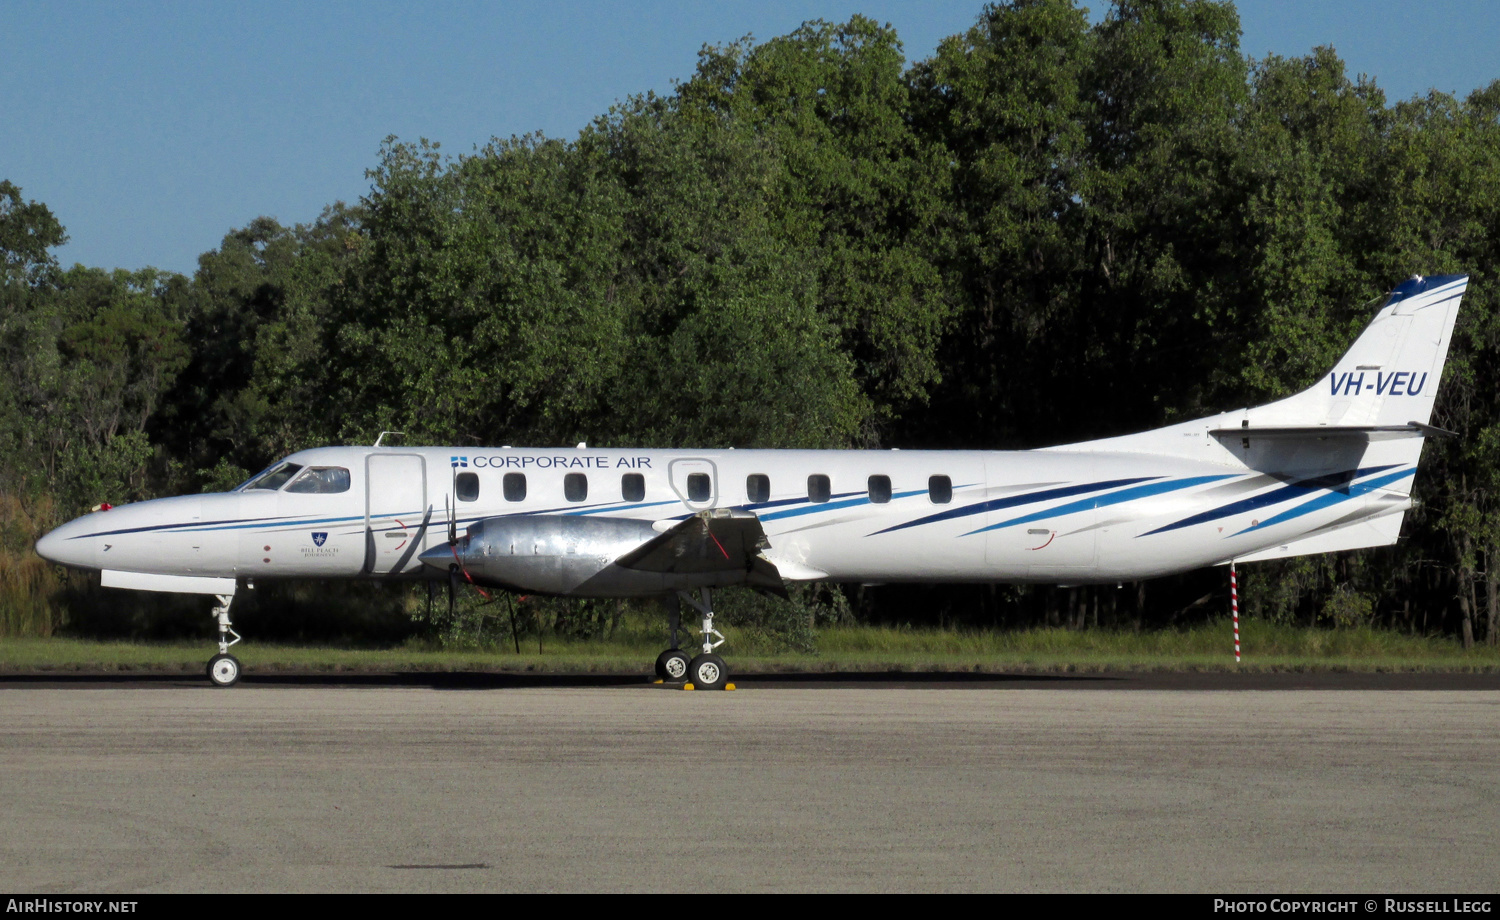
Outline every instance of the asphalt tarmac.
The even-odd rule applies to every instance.
[[[743,679],[738,693],[685,693],[621,678],[369,675],[338,679],[267,675],[227,691],[181,677],[60,676],[0,678],[0,890],[112,894],[173,891],[901,891],[1494,892],[1499,874],[1494,849],[1500,818],[1500,683],[1495,675],[1151,675],[1003,679],[994,675]]]

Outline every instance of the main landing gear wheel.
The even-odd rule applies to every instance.
[[[676,682],[685,680],[689,667],[689,658],[683,651],[673,648],[662,652],[655,662],[655,672],[658,679]]]
[[[237,658],[229,654],[219,654],[210,660],[207,669],[207,676],[214,685],[220,687],[230,687],[238,681],[241,673],[241,665]]]
[[[670,617],[672,647],[659,656],[656,663],[656,672],[660,681],[685,681],[683,689],[712,690],[734,689],[727,683],[728,671],[723,659],[712,652],[725,642],[723,635],[714,629],[710,591],[706,587],[700,589],[700,601],[684,590],[665,596],[665,602]],[[700,652],[689,661],[684,653],[678,649],[678,635],[680,628],[680,605],[684,600],[702,615],[701,629],[703,638]]]
[[[693,658],[688,667],[688,680],[699,690],[722,690],[727,682],[728,670],[722,658],[713,653],[704,653]]]

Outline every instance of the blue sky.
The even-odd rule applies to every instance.
[[[1,2],[0,11],[6,58],[0,69],[0,177],[21,185],[25,197],[45,202],[66,226],[72,241],[57,252],[62,263],[193,271],[199,253],[217,246],[224,233],[264,213],[288,223],[309,221],[336,198],[353,201],[369,189],[364,175],[385,136],[434,139],[450,153],[466,153],[489,138],[537,131],[568,138],[617,100],[648,90],[664,93],[691,74],[701,45],[785,34],[807,19],[845,20],[856,11],[895,26],[911,60],[928,57],[942,38],[971,26],[982,2],[813,0],[586,2],[284,2]],[[1251,56],[1304,54],[1317,44],[1334,45],[1353,73],[1371,74],[1394,101],[1436,89],[1463,94],[1500,77],[1500,2],[1493,0],[1312,0],[1302,3],[1241,0],[1242,50]]]

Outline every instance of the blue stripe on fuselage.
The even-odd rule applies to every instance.
[[[1099,495],[997,523],[962,535],[966,536],[1103,507],[1235,477],[1240,474],[1220,474],[1157,482],[1125,489],[1104,495]]]
[[[1363,495],[1396,481],[1415,474],[1415,466],[1374,478],[1362,483],[1351,484],[1347,490],[1328,492],[1252,526],[1245,528],[1233,536],[1268,527]]]
[[[1183,519],[1156,529],[1140,536],[1149,536],[1250,511],[1302,497],[1317,489],[1333,491],[1347,488],[1350,482],[1361,477],[1393,468],[1397,464],[1389,464],[1301,480],[1285,485],[1263,494],[1234,502]]]
[[[68,539],[81,539],[100,536],[157,531],[168,531],[184,533],[219,530],[248,529],[263,526],[281,524],[311,524],[334,523],[345,521],[364,520],[363,514],[356,516],[312,519],[276,518],[242,519],[232,519],[199,523],[195,522],[180,522],[98,532],[71,537]]]
[[[866,493],[852,493],[843,493],[843,495],[859,495],[860,497],[845,500],[811,504],[804,507],[757,515],[762,522],[823,511],[856,506],[864,504],[873,504]],[[891,496],[892,500],[904,498],[926,493],[926,488],[895,493]],[[797,501],[806,501],[805,498]]]
[[[958,518],[1005,508],[1092,492],[1104,491],[1108,489],[1161,478],[1157,477],[1139,477],[1127,479],[1113,480],[1050,489],[993,499],[933,514],[874,532],[870,536],[887,533],[931,523]]]

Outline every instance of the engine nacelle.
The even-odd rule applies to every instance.
[[[675,589],[724,586],[746,581],[745,569],[686,573],[643,570],[619,565],[616,561],[662,536],[648,521],[572,515],[520,515],[484,519],[470,526],[453,548],[444,543],[421,554],[422,562],[445,571],[457,563],[475,582],[525,593],[594,597],[642,596],[665,593]]]

